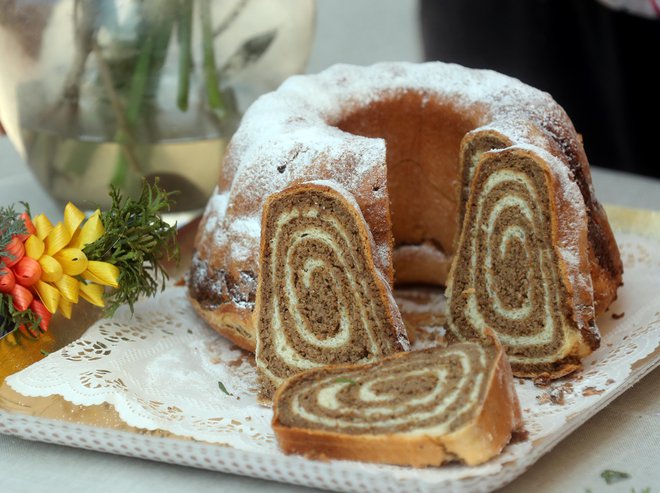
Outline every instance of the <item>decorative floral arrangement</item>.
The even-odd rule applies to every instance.
[[[59,312],[67,319],[71,317],[73,306],[82,299],[94,305],[105,308],[105,315],[111,315],[121,304],[128,304],[132,311],[134,302],[142,295],[154,295],[160,286],[163,290],[168,276],[162,265],[163,260],[177,259],[176,226],[171,226],[158,215],[169,209],[171,194],[144,182],[140,197],[136,200],[124,198],[114,186],[110,191],[112,206],[106,211],[98,210],[88,217],[72,203],[65,206],[63,221],[54,225],[43,213],[32,217],[28,204],[24,203],[25,211],[19,214],[13,206],[0,207],[0,338],[15,329],[34,337],[47,330],[53,314]]]

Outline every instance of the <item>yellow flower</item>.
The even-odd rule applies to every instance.
[[[42,270],[41,278],[35,285],[36,291],[49,312],[54,313],[59,309],[66,318],[70,318],[72,305],[78,302],[80,297],[97,306],[104,306],[103,295],[104,290],[103,286],[118,287],[119,269],[111,263],[88,259],[83,250],[86,245],[95,241],[103,235],[105,231],[98,210],[85,221],[85,214],[69,202],[64,211],[64,221],[54,226],[43,213],[32,220],[36,230],[25,242],[26,255],[38,261]]]

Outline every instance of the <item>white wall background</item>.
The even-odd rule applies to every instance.
[[[308,73],[315,73],[335,63],[348,63],[364,65],[382,61],[404,61],[419,62],[423,59],[418,17],[419,4],[417,0],[317,0],[317,26],[314,45],[308,65]]]

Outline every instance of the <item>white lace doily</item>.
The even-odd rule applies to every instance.
[[[157,437],[0,412],[0,432],[64,444],[331,489],[358,491],[430,491],[443,486],[446,491],[490,491],[514,479],[560,440],[658,364],[660,337],[660,241],[631,234],[617,235],[625,267],[625,286],[619,290],[619,299],[598,322],[603,338],[600,349],[585,360],[584,371],[572,378],[543,389],[523,380],[516,385],[530,439],[508,446],[500,456],[478,467],[455,465],[420,470],[340,461],[320,462],[284,455],[279,451],[270,426],[271,410],[256,404],[256,375],[251,358],[207,327],[189,306],[184,288],[172,287],[157,297],[137,303],[133,319],[125,309],[111,319],[102,320],[93,325],[82,338],[6,380],[15,391],[30,397],[58,395],[73,403],[86,406],[104,403],[112,404],[123,421],[136,428],[167,431],[194,441]]]

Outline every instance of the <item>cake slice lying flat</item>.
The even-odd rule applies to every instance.
[[[373,240],[358,206],[348,193],[327,182],[313,182],[293,186],[268,198],[263,211],[260,276],[257,294],[257,334],[256,361],[262,387],[261,398],[268,399],[285,378],[302,371],[329,364],[368,362],[409,348],[404,326],[388,283],[374,263]]]
[[[482,156],[475,172],[456,256],[453,263],[446,292],[448,300],[448,328],[460,341],[482,338],[487,330],[492,329],[504,347],[515,376],[558,378],[580,368],[580,359],[599,346],[599,335],[596,327],[587,238],[588,226],[582,195],[566,169],[551,155],[536,148],[516,146],[502,151],[491,151]]]
[[[470,465],[482,463],[500,453],[514,432],[522,429],[520,406],[513,386],[511,370],[501,346],[492,336],[485,344],[467,343],[397,354],[368,365],[344,365],[315,369],[295,376],[286,381],[275,393],[273,427],[280,446],[285,453],[298,453],[309,457],[344,459],[421,467],[441,464],[453,460],[461,460]]]

